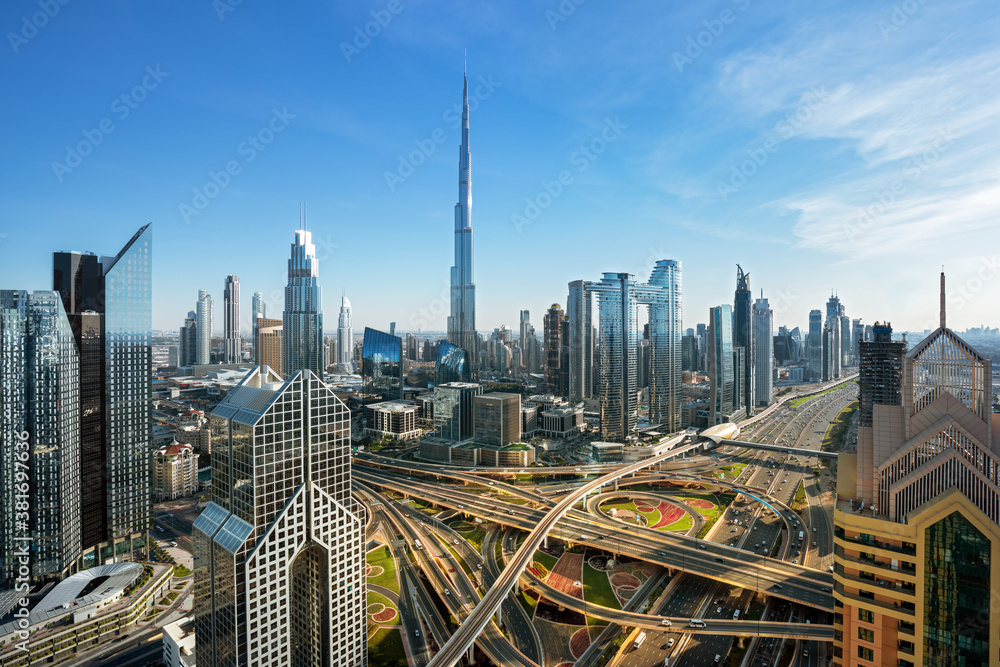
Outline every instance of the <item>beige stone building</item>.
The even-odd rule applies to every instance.
[[[154,500],[158,502],[194,495],[198,490],[198,455],[194,453],[192,444],[175,442],[160,448],[154,452],[152,462],[152,480],[151,489]]]

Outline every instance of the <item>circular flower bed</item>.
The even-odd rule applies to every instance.
[[[368,614],[373,615],[380,613],[387,607],[381,603],[373,603],[368,606],[366,610]]]
[[[366,573],[368,577],[377,577],[384,573],[384,568],[380,566],[368,566]]]
[[[387,607],[377,614],[372,614],[372,620],[380,624],[384,624],[394,620],[397,616],[397,610],[391,607]]]
[[[574,632],[569,641],[570,650],[574,658],[578,659],[586,650],[589,646],[591,642],[588,627],[584,627]]]
[[[639,586],[641,583],[639,579],[633,575],[622,573],[617,573],[611,577],[611,584],[617,587],[630,587],[634,588]]]
[[[716,507],[715,503],[701,499],[694,498],[686,500],[687,504],[696,509],[712,509]]]

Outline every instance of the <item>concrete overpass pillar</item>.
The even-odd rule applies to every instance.
[[[616,479],[614,483],[614,488],[615,492],[618,492],[619,488],[619,480]]]
[[[741,649],[745,648],[745,639],[747,639],[743,636],[739,636],[738,639],[738,647]]]
[[[469,647],[467,655],[467,661],[470,666],[474,664],[474,649],[475,645],[473,642]]]
[[[547,539],[548,541],[548,535],[546,534],[543,539],[543,548],[548,548]]]

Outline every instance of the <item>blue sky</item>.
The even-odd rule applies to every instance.
[[[262,3],[9,0],[0,11],[0,68],[9,96],[0,111],[4,156],[0,168],[0,288],[50,289],[51,251],[59,249],[113,253],[146,221],[154,228],[154,328],[176,328],[204,287],[216,298],[216,330],[221,330],[223,281],[229,272],[240,275],[246,319],[252,291],[264,291],[272,312],[280,311],[289,248],[304,200],[319,251],[328,330],[334,328],[342,288],[353,301],[355,327],[444,328],[460,135],[454,113],[461,98],[463,48],[469,50],[478,327],[517,326],[518,309],[529,308],[540,331],[541,313],[552,302],[565,303],[567,281],[626,270],[644,281],[657,258],[683,261],[686,327],[706,319],[708,307],[732,300],[737,262],[750,272],[752,289],[770,298],[777,324],[801,325],[835,288],[852,317],[891,321],[897,329],[921,329],[936,322],[938,272],[943,264],[950,278],[949,325],[1000,324],[1000,225],[1000,16],[991,2],[772,2],[660,3],[407,1]]]

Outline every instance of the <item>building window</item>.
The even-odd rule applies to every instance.
[[[874,662],[874,654],[873,649],[859,646],[858,649],[858,659],[865,660],[870,662]]]
[[[859,621],[870,623],[874,623],[874,614],[872,611],[863,609],[858,609],[858,617]]]
[[[874,643],[875,639],[875,634],[873,630],[861,627],[863,628],[858,628],[858,638],[865,641],[869,642]]]

